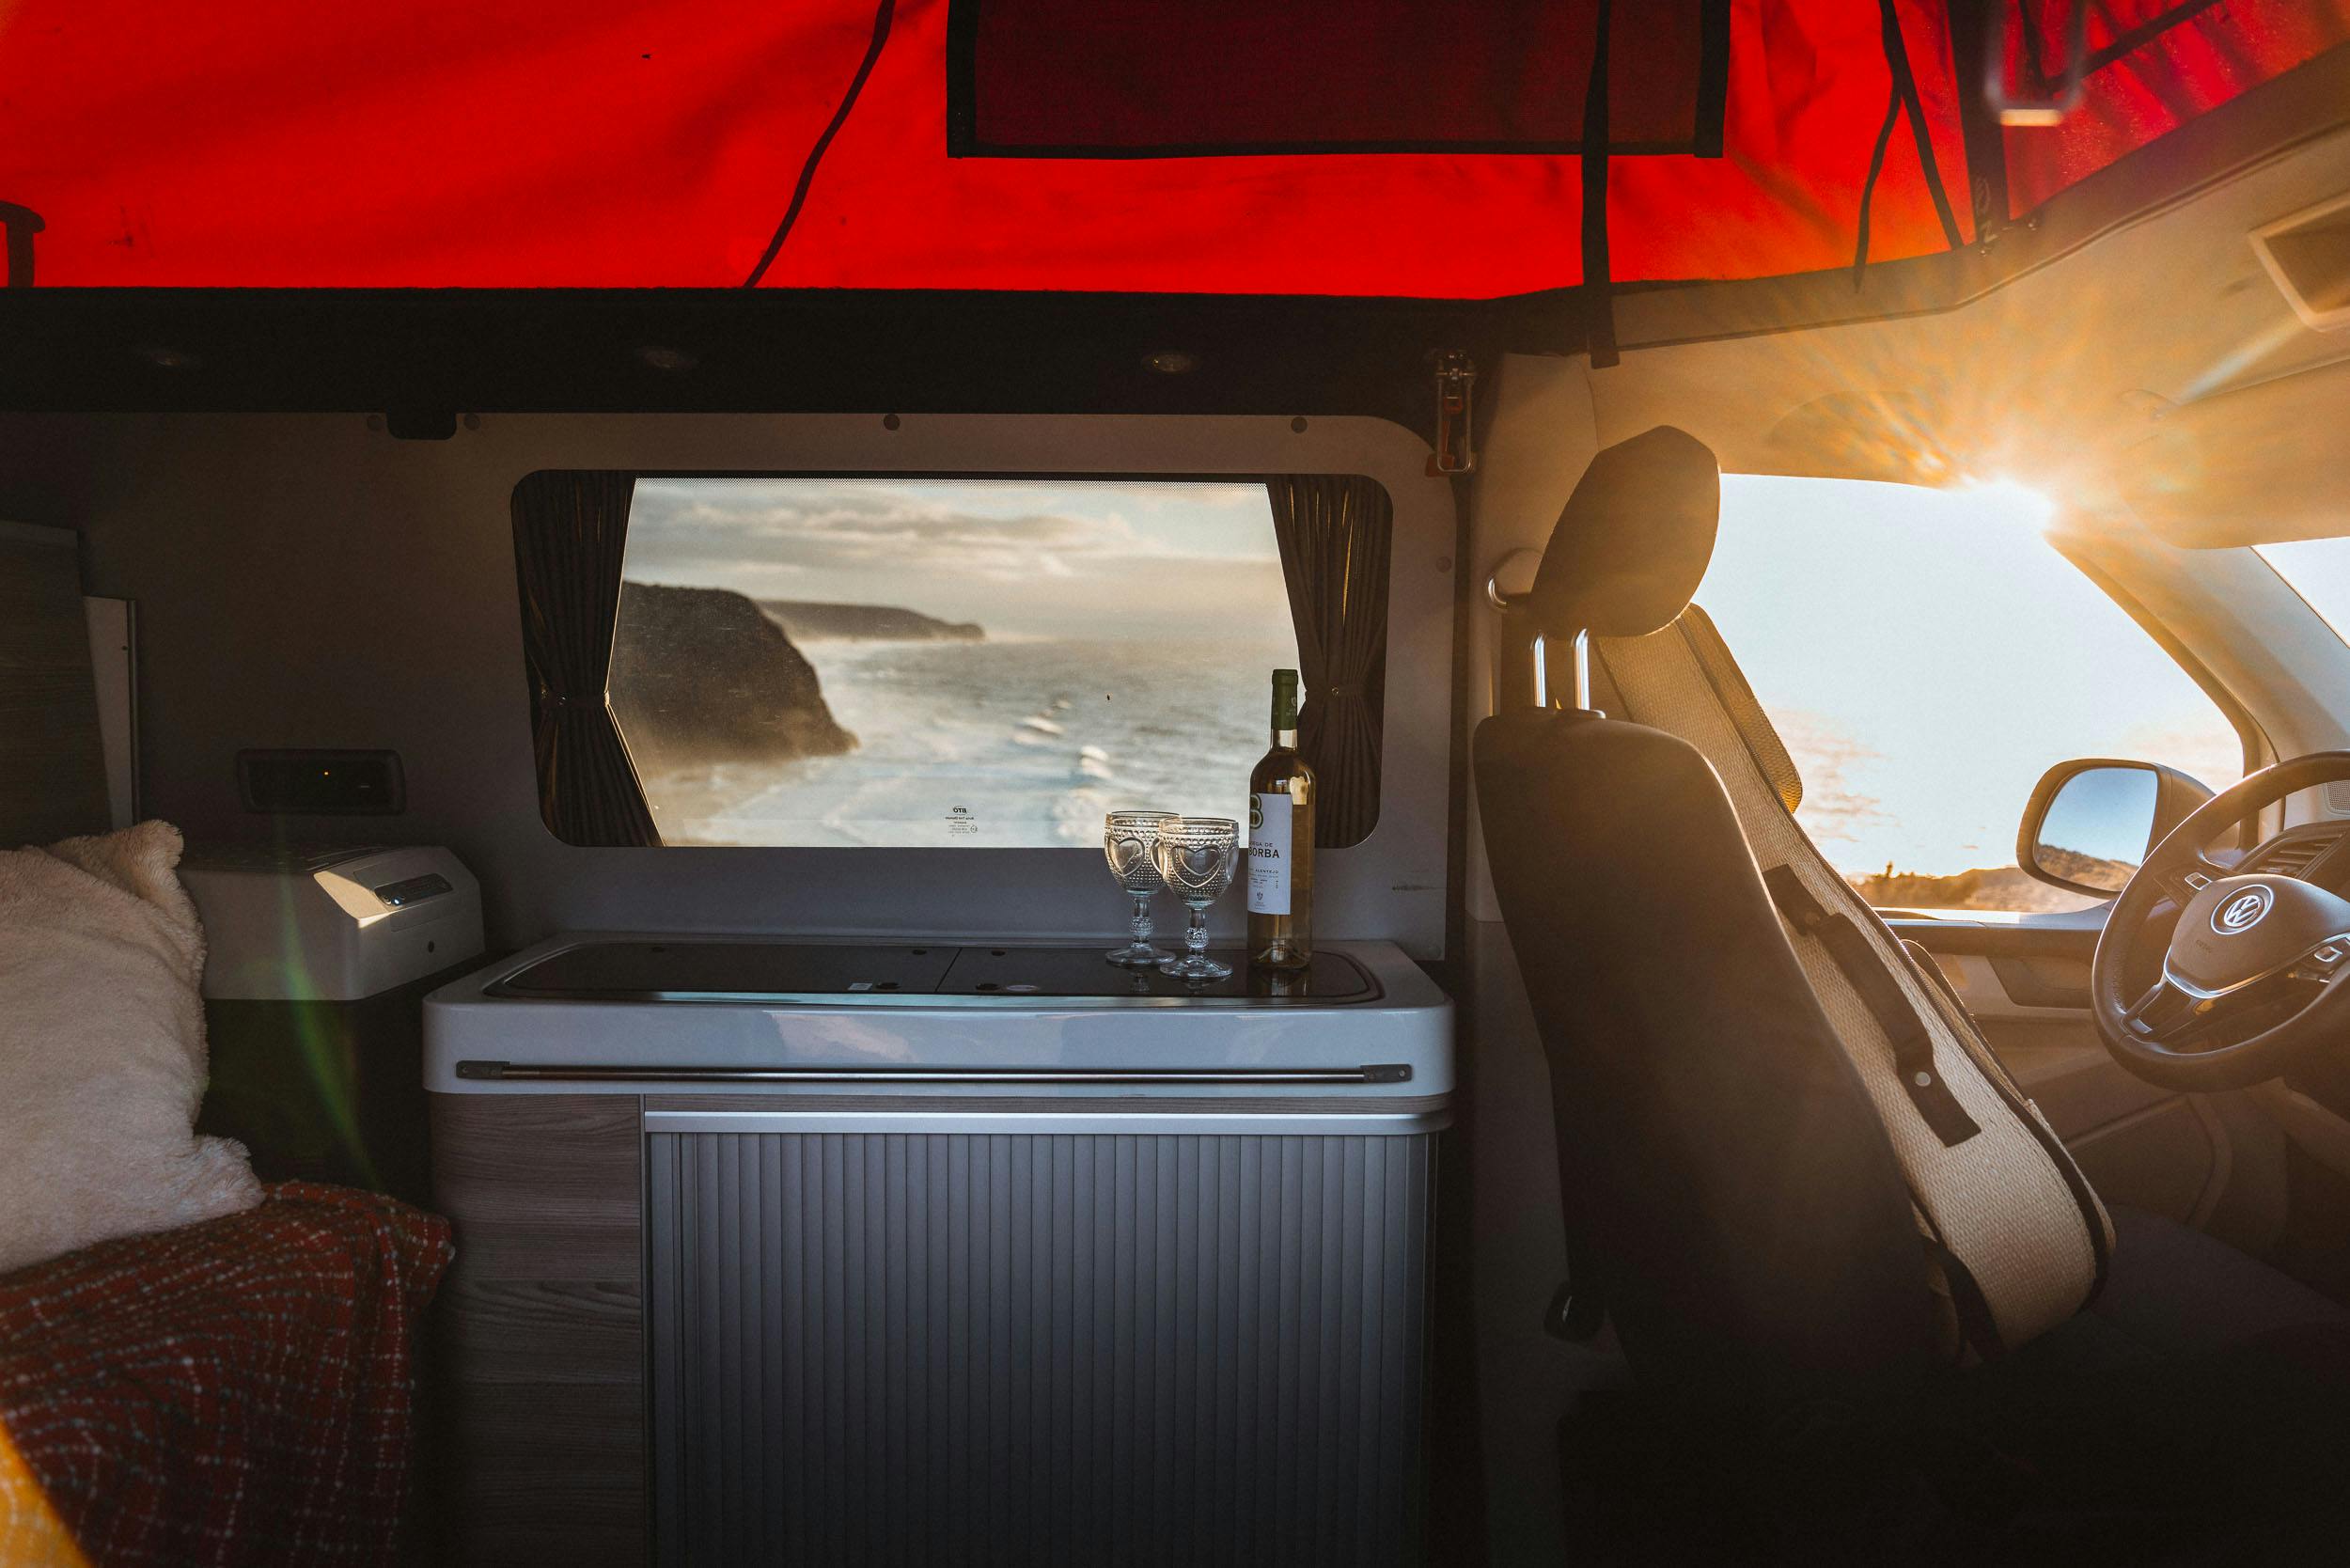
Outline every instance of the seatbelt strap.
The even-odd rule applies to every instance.
[[[1970,1016],[1929,950],[1916,942],[1904,939],[1901,944],[1940,1004],[1947,1022],[1967,1047],[1987,1079],[2007,1099],[2017,1121],[2041,1144],[2079,1209],[2094,1259],[2092,1283],[2081,1306],[2090,1306],[2101,1293],[2108,1274],[2109,1251],[2103,1211],[2073,1154],[2055,1135],[1997,1054],[1974,1028]]]
[[[1931,1033],[1873,944],[1848,915],[1828,913],[1790,867],[1782,865],[1763,872],[1766,888],[1782,917],[1798,931],[1820,941],[1888,1037],[1902,1086],[1923,1120],[1946,1146],[1955,1146],[1982,1130],[1955,1097],[1935,1066]]]

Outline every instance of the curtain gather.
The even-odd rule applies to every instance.
[[[1298,646],[1304,699],[1299,717],[1299,749],[1315,772],[1318,787],[1316,843],[1323,847],[1346,847],[1366,839],[1378,819],[1392,508],[1385,488],[1368,478],[1350,476],[1294,476],[1273,478],[1267,484]]]
[[[550,830],[569,844],[593,846],[653,846],[661,840],[605,695],[620,589],[623,551],[634,478],[627,473],[542,471],[525,477],[513,493],[511,506],[541,814]]]

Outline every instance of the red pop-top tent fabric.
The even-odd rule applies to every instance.
[[[138,0],[15,0],[0,5],[0,204],[41,286],[302,287],[715,287],[750,278],[806,175],[805,202],[761,280],[766,286],[1497,297],[1579,281],[1582,167],[1573,152],[1358,151],[1156,157],[950,156],[950,6],[925,0],[478,0],[463,6],[259,0],[201,6]],[[1722,0],[1728,45],[1718,157],[1660,151],[1609,159],[1608,231],[1616,280],[1766,276],[1847,265],[1891,82],[1879,0]],[[2064,127],[2006,133],[2018,211],[2167,130],[2350,36],[2350,0],[2186,2],[2157,41],[2092,73],[2086,108]],[[1960,104],[1980,72],[1953,62],[1948,9],[1937,0],[1891,0],[1961,241],[1973,238]],[[1870,209],[1872,259],[1936,252],[1950,243],[1907,125],[1891,133]],[[1512,68],[1533,133],[1546,133],[1511,37],[1494,33],[1486,65]],[[2091,44],[2123,34],[2152,1],[2100,0]],[[1619,0],[1611,37],[1620,55],[1665,24]],[[993,6],[1013,39],[1024,0],[964,0],[963,25]],[[1630,66],[1609,97],[1617,119],[1641,118]],[[1104,130],[1075,102],[1066,141],[1080,146]],[[1473,32],[1480,6],[1421,8]],[[819,164],[809,154],[871,63]],[[1335,28],[1345,8],[1282,8]],[[1574,58],[1560,61],[1560,91],[1582,99]],[[1025,116],[1029,133],[1051,133],[1050,114]]]
[[[2019,215],[2143,146],[2350,39],[2350,8],[2323,0],[2096,0],[2084,13],[2083,42],[2092,69],[2082,78],[2082,104],[2054,127],[2009,128],[2004,136],[2011,209]],[[2037,40],[2039,56],[2053,70],[2061,57],[2072,11],[2085,0],[2026,0],[2029,19],[2008,34],[2010,76],[2020,78],[2027,39]]]

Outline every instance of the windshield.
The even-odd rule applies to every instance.
[[[2037,883],[2014,863],[2018,818],[2045,770],[2069,759],[2111,758],[2167,763],[2217,791],[2243,776],[2243,740],[2211,698],[2143,629],[2044,536],[2047,502],[2012,486],[1935,490],[1870,481],[1725,475],[1718,541],[1697,602],[1716,620],[1805,783],[1797,818],[1828,861],[1874,904],[1892,907],[2042,910],[2080,907],[2089,901]]]
[[[2350,643],[2350,536],[2255,545],[2255,552],[2320,615],[2345,643]]]

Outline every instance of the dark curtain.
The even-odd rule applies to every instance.
[[[619,595],[627,522],[635,478],[626,473],[541,471],[524,478],[513,493],[511,506],[541,814],[550,830],[569,844],[592,846],[652,846],[661,840],[605,696]]]
[[[1270,479],[1268,488],[1300,656],[1303,697],[1298,745],[1318,781],[1316,843],[1323,847],[1346,847],[1370,835],[1379,809],[1392,503],[1384,488],[1367,478],[1342,476],[1297,476]]]

